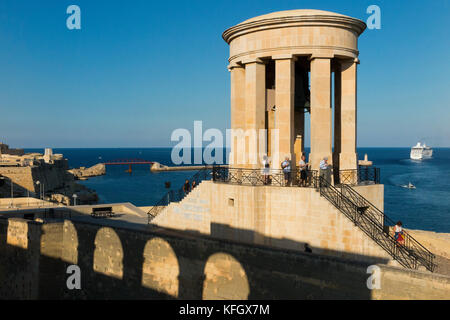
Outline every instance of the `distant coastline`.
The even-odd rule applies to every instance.
[[[375,166],[380,168],[381,174],[381,182],[384,186],[385,202],[385,212],[393,219],[408,221],[407,228],[450,233],[450,218],[448,214],[450,210],[450,148],[435,148],[435,154],[433,159],[420,162],[414,162],[409,159],[410,148],[358,148],[359,159],[363,159],[365,152]],[[166,193],[164,182],[171,181],[173,187],[179,187],[184,181],[194,175],[195,171],[151,173],[148,166],[135,166],[131,175],[126,173],[126,167],[108,168],[105,176],[95,177],[78,183],[97,191],[101,202],[130,202],[138,206],[152,206]],[[159,162],[165,165],[171,165],[170,148],[84,148],[54,149],[68,158],[70,167],[89,167],[98,163],[101,155],[102,160],[132,157],[143,158]],[[398,185],[406,184],[410,181],[418,188],[414,191],[399,187]],[[120,184],[120,193],[116,190]]]

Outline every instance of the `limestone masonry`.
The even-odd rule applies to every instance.
[[[366,28],[364,21],[321,10],[292,10],[272,13],[250,19],[226,30],[222,37],[230,46],[229,66],[231,81],[231,129],[242,132],[244,138],[232,137],[229,166],[204,167],[195,177],[196,186],[191,190],[169,191],[155,206],[138,208],[129,203],[71,206],[70,202],[57,208],[0,211],[0,298],[39,299],[382,299],[450,299],[450,235],[404,230],[405,241],[395,238],[392,228],[394,224],[384,213],[384,186],[380,184],[379,171],[367,157],[359,163],[356,151],[358,38]],[[38,192],[36,180],[43,182],[51,192],[67,196],[66,188],[73,180],[106,173],[103,165],[67,171],[67,160],[47,149],[44,155],[0,155],[0,174],[24,190]],[[296,167],[305,151],[305,113],[310,113],[311,125],[309,167],[304,176]],[[70,290],[67,286],[67,268],[71,265],[79,266],[82,275],[80,290]],[[327,156],[333,177],[323,174],[328,168],[319,168],[319,162]],[[290,171],[280,171],[280,163],[287,156],[291,161]],[[153,171],[170,171],[174,169],[154,163]],[[267,169],[260,160],[262,153],[271,159]],[[253,130],[262,130],[267,136],[245,135]],[[375,288],[367,281],[372,275],[379,285]],[[242,158],[257,158],[256,162],[241,162]],[[0,186],[6,194],[9,186]]]
[[[318,169],[319,162],[324,156],[339,169],[357,169],[356,140],[356,89],[358,57],[358,37],[367,27],[362,21],[335,13],[317,10],[291,10],[268,14],[250,19],[230,28],[223,33],[223,38],[230,46],[229,69],[231,73],[231,129],[267,129],[269,141],[273,129],[279,129],[279,150],[250,150],[250,152],[266,153],[270,157],[278,154],[281,160],[288,156],[294,167],[303,153],[305,136],[304,116],[305,110],[311,114],[311,152],[308,159],[314,169]],[[238,157],[249,151],[232,139],[230,162],[238,164]],[[335,93],[334,154],[332,150],[332,87],[331,83],[332,73],[335,73]],[[273,165],[279,168],[281,161],[274,161]],[[259,168],[261,163],[249,166]]]
[[[12,190],[15,197],[35,196],[39,199],[42,191],[49,200],[69,205],[73,200],[72,198],[73,194],[78,194],[79,203],[94,203],[99,200],[96,193],[79,184],[75,183],[75,179],[79,176],[91,176],[95,174],[104,174],[104,166],[100,165],[87,170],[81,169],[69,170],[68,164],[68,160],[64,158],[62,154],[53,154],[52,149],[46,149],[44,155],[37,153],[32,153],[14,152],[14,154],[4,153],[0,153],[0,177],[3,177],[3,182],[0,186],[0,197],[11,197],[11,182],[13,186]]]

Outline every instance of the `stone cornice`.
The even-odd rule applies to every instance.
[[[269,57],[270,55],[265,54],[268,52],[289,50],[294,53],[290,54],[298,55],[302,55],[304,53],[296,53],[296,51],[301,51],[308,52],[309,55],[312,50],[338,50],[349,53],[355,56],[359,56],[359,51],[352,49],[343,47],[329,46],[314,46],[307,45],[303,46],[293,46],[285,47],[271,48],[260,50],[255,50],[241,53],[230,57],[229,62],[235,61],[239,61],[243,57],[250,55],[257,56],[265,56]]]
[[[297,60],[297,56],[296,58],[293,54],[277,54],[279,55],[274,55],[271,57],[273,61],[274,60],[286,60],[288,59]]]
[[[241,61],[241,64],[248,64],[252,63],[265,64],[266,62],[261,59],[257,57],[254,57],[250,58],[246,58]]]
[[[318,26],[327,27],[344,28],[352,31],[358,34],[358,37],[366,28],[366,24],[361,20],[345,16],[325,15],[304,15],[306,16],[281,17],[271,18],[248,22],[241,23],[226,30],[222,35],[223,39],[229,44],[235,38],[249,33],[276,28],[306,26]]]

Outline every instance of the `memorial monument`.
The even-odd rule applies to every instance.
[[[318,169],[320,160],[327,156],[336,170],[353,170],[357,168],[356,137],[357,90],[358,38],[367,26],[363,21],[331,12],[316,10],[292,10],[272,13],[252,18],[226,30],[223,34],[223,38],[230,46],[229,69],[231,73],[231,129],[254,130],[267,129],[267,148],[258,140],[253,143],[240,144],[233,138],[230,162],[235,166],[255,168],[261,167],[261,163],[244,163],[238,159],[244,152],[257,153],[260,160],[263,153],[273,158],[273,166],[279,168],[281,160],[289,156],[293,166],[304,152],[305,136],[305,112],[310,112],[311,128],[309,161],[314,169]],[[274,129],[278,130],[279,143],[272,143]],[[332,121],[334,111],[334,133]],[[274,144],[278,149],[270,150]],[[255,139],[262,139],[257,134]]]

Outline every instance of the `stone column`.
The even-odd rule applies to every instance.
[[[246,136],[245,153],[248,157],[248,161],[245,167],[250,168],[261,168],[262,155],[266,152],[264,145],[265,135],[261,134],[265,128],[265,111],[266,105],[265,101],[266,95],[265,80],[265,65],[261,60],[257,59],[258,60],[247,62],[245,65],[245,122]]]
[[[311,152],[309,158],[312,169],[317,170],[320,162],[325,156],[328,157],[328,164],[332,165],[332,126],[331,122],[332,118],[331,109],[331,58],[322,58],[316,57],[311,60]]]
[[[341,151],[341,76],[340,65],[335,65],[335,73],[334,82],[335,86],[334,91],[334,100],[335,98],[334,105],[334,142],[333,159],[333,163],[336,169],[340,168],[339,167],[339,159]],[[335,178],[337,177],[337,173],[335,171]]]
[[[295,111],[294,115],[295,139],[294,148],[294,152],[296,157],[297,165],[300,160],[304,152],[304,118],[305,118],[303,109]]]
[[[275,61],[275,103],[277,116],[276,127],[279,131],[279,138],[278,157],[273,157],[272,168],[281,168],[281,163],[287,156],[291,161],[291,169],[295,170],[296,159],[294,149],[295,138],[294,115],[295,72],[295,59],[290,55],[283,56],[276,56],[272,57]]]
[[[244,155],[245,149],[245,141],[240,141],[244,135],[245,127],[245,67],[234,65],[236,66],[230,66],[229,69],[231,76],[231,127],[232,131],[230,136],[231,142],[230,147],[229,162],[231,167],[238,167],[242,166],[242,162],[240,158]]]
[[[340,130],[341,148],[339,158],[339,164],[340,170],[346,170],[357,169],[356,139],[357,95],[357,60],[346,60],[341,62],[341,113]]]

